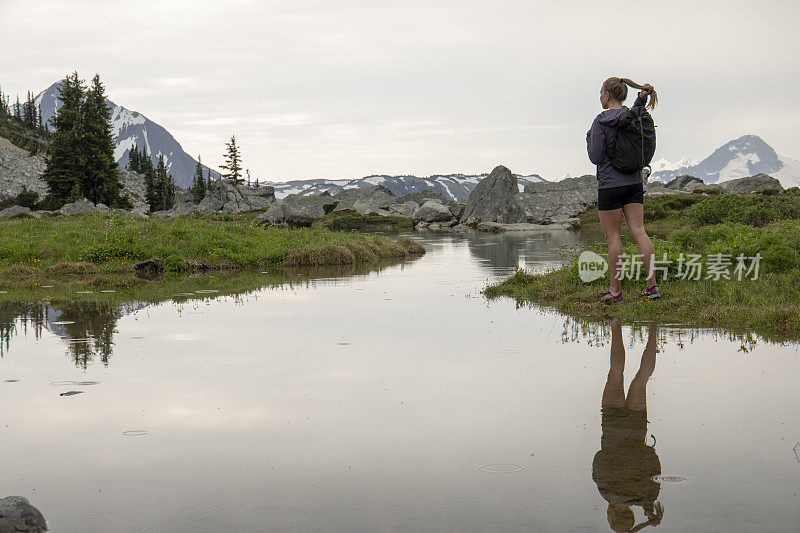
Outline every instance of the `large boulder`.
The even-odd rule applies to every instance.
[[[261,209],[268,208],[276,202],[274,191],[274,187],[270,186],[262,186],[258,187],[245,187],[241,189],[241,191],[251,206],[252,209]]]
[[[501,165],[494,168],[490,175],[479,182],[473,190],[468,199],[461,220],[467,224],[492,221],[506,223],[526,222],[526,216],[517,198],[519,191],[517,177],[507,168]]]
[[[679,175],[664,186],[669,189],[678,190],[691,191],[696,188],[704,186],[705,184],[702,179],[689,175]]]
[[[272,224],[286,223],[293,226],[309,226],[315,221],[323,217],[334,210],[339,203],[338,199],[327,194],[308,196],[302,196],[297,193],[286,197],[281,203],[273,205],[263,213],[256,218],[260,223]]]
[[[0,210],[0,217],[13,217],[22,218],[35,217],[34,212],[32,212],[30,208],[22,206],[14,205],[10,207],[2,210]]]
[[[446,206],[434,200],[428,200],[423,204],[413,213],[412,218],[415,223],[420,222],[425,222],[429,223],[436,222],[443,222],[452,220],[454,217],[450,209]]]
[[[766,190],[784,191],[783,187],[778,180],[766,174],[760,173],[758,175],[730,180],[720,183],[722,190],[727,193],[744,194],[750,194]]]
[[[395,196],[385,187],[379,186],[374,189],[362,192],[360,196],[356,198],[352,205],[352,209],[363,215],[388,215],[390,206],[398,202]]]
[[[523,193],[516,195],[517,200],[525,215],[523,222],[531,224],[543,224],[564,223],[580,214],[597,201],[597,178],[593,175],[585,175],[577,178],[569,178],[556,182],[536,182],[527,184]]]
[[[83,198],[74,202],[63,205],[59,211],[62,215],[85,215],[92,214],[96,212],[106,213],[109,211],[108,207],[101,203],[96,205],[86,198]]]
[[[417,202],[409,200],[410,201],[398,202],[393,204],[389,206],[388,211],[390,215],[395,216],[410,218],[414,215],[414,212],[421,206]]]
[[[207,192],[205,197],[197,206],[196,212],[203,214],[219,213],[230,214],[234,214],[249,210],[256,209],[242,190],[244,187],[235,185],[229,181],[224,179],[219,179],[212,182],[211,188]]]

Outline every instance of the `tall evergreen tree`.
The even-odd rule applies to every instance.
[[[206,182],[203,173],[203,168],[200,156],[198,156],[198,160],[195,171],[195,175],[193,179],[193,184],[192,191],[195,203],[200,203],[205,196],[206,192]]]
[[[26,100],[23,105],[22,118],[23,122],[28,128],[35,129],[36,127],[36,120],[35,105],[31,91],[27,91]]]
[[[128,163],[127,168],[134,172],[139,172],[139,156],[138,149],[135,143],[128,153]]]
[[[157,185],[156,172],[150,156],[146,154],[146,148],[145,146],[141,168],[144,174],[145,188],[146,189],[145,198],[149,206],[151,211],[155,211],[159,209],[161,202],[160,190]]]
[[[163,154],[160,154],[155,173],[155,185],[156,189],[155,208],[151,207],[151,210],[168,210],[173,206],[174,200],[174,191],[175,185],[171,174],[168,174],[164,160]]]
[[[85,157],[83,149],[83,125],[82,108],[84,100],[84,81],[79,78],[77,72],[73,72],[65,80],[59,89],[59,97],[61,105],[52,120],[55,131],[52,135],[46,168],[43,174],[43,178],[47,183],[50,195],[57,202],[61,202],[68,198],[76,192],[82,190],[81,181],[85,164]]]
[[[236,143],[235,134],[226,145],[225,164],[218,167],[228,171],[222,175],[222,177],[230,180],[234,185],[238,185],[244,181],[241,176],[242,167],[241,164],[241,156],[239,148]]]
[[[212,187],[212,183],[211,170],[209,169],[208,171],[206,183],[206,194],[210,191]]]
[[[21,109],[20,102],[18,94],[16,98],[16,103],[14,107],[14,117],[21,120]]]
[[[110,206],[118,204],[121,199],[120,192],[122,187],[119,180],[118,165],[114,156],[114,137],[112,133],[111,118],[111,112],[105,101],[105,90],[98,73],[92,78],[92,84],[87,92],[85,101],[82,107],[84,124],[84,147],[86,163],[82,188],[85,196],[94,203],[103,203]]]
[[[41,132],[47,132],[47,128],[46,124],[43,123],[41,112],[41,107],[37,105],[37,118],[38,130]]]

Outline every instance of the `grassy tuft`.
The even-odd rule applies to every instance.
[[[60,265],[54,272],[87,269],[87,264],[94,266],[99,273],[118,272],[131,272],[136,263],[149,258],[164,258],[169,270],[182,270],[197,263],[212,268],[259,268],[271,265],[317,265],[371,262],[389,258],[402,258],[420,253],[387,237],[333,231],[323,228],[265,228],[255,222],[253,216],[186,216],[169,219],[150,218],[143,219],[114,215],[48,217],[39,219],[0,219],[0,278],[22,274],[28,276],[38,271]]]

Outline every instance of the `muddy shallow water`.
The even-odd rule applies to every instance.
[[[537,269],[557,264],[559,246],[580,246],[580,237],[570,231],[528,236],[462,236],[421,234],[428,253],[418,260],[366,274],[344,277],[322,273],[309,282],[273,285],[232,297],[208,292],[147,305],[133,303],[112,309],[54,306],[3,307],[0,400],[4,406],[0,434],[0,497],[23,495],[45,515],[52,531],[82,532],[285,531],[365,532],[382,531],[609,531],[660,520],[659,531],[796,531],[800,522],[800,393],[796,383],[800,368],[797,345],[773,345],[758,339],[670,326],[587,324],[547,311],[518,307],[509,299],[486,301],[479,290],[511,273],[518,264]]]

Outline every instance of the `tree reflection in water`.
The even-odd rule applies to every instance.
[[[113,350],[113,339],[118,319],[139,307],[131,304],[115,305],[99,302],[68,302],[56,304],[38,303],[0,302],[0,356],[4,356],[9,347],[12,336],[22,334],[27,336],[30,331],[38,341],[45,329],[60,337],[67,344],[67,352],[76,365],[85,369],[93,361],[98,358],[103,365],[107,365]]]

